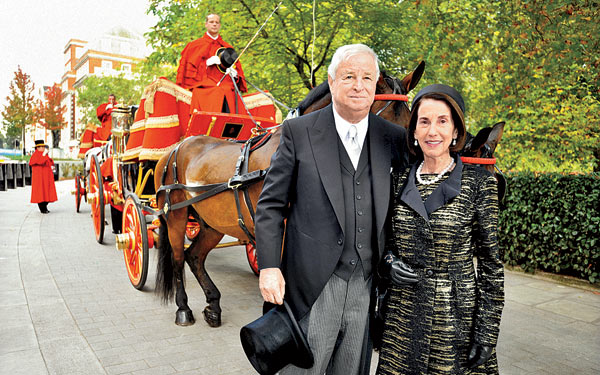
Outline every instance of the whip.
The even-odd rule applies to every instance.
[[[283,2],[283,0],[281,0],[274,10],[272,12],[267,18],[262,25],[257,31],[242,51],[238,56],[231,66],[233,66],[245,52],[253,41],[255,40],[258,35],[265,26],[269,20],[278,9],[281,5]],[[217,84],[217,86],[220,86],[220,84],[228,73],[225,73],[222,77]]]

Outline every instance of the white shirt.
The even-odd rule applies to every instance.
[[[219,35],[218,33],[216,37],[214,37],[210,34],[207,32],[206,31],[206,35],[207,35],[214,40],[218,40],[216,39],[220,36]]]
[[[359,145],[362,150],[368,129],[368,118],[369,114],[362,119],[358,123],[354,124],[349,122],[340,116],[337,112],[333,104],[333,113],[335,122],[336,130],[348,154],[351,155],[350,147],[350,140],[346,138],[351,125],[355,125],[357,129],[357,140]]]

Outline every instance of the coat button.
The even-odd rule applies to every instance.
[[[365,230],[361,227],[359,227],[358,230],[359,233],[361,233]]]
[[[356,198],[357,200],[361,200],[362,198],[362,196],[361,195],[357,195]]]
[[[360,185],[360,181],[356,181],[356,185]]]
[[[427,276],[429,277],[433,276],[434,273],[433,270],[427,270],[426,273]]]
[[[337,245],[342,245],[343,243],[343,241],[340,237],[337,242],[339,244]]]
[[[358,249],[362,249],[363,245],[360,243],[358,243],[357,246]]]
[[[360,210],[356,213],[360,216],[364,215],[363,214],[363,211]]]
[[[351,266],[352,265],[356,265],[357,261],[353,259],[353,260],[350,261]]]

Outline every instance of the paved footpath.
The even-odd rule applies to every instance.
[[[198,320],[192,327],[179,327],[174,324],[176,305],[162,305],[154,295],[155,251],[151,249],[150,271],[144,291],[135,290],[129,283],[121,254],[114,248],[114,236],[108,227],[103,246],[95,242],[89,206],[82,201],[82,212],[75,213],[71,181],[58,182],[59,201],[49,205],[50,215],[41,215],[35,205],[29,203],[30,187],[0,192],[0,374],[255,374],[243,353],[239,340],[239,328],[259,316],[262,306],[256,278],[251,272],[241,246],[212,251],[208,259],[207,270],[222,293],[223,326],[211,329],[201,318],[206,299],[192,274],[187,273],[187,288],[190,306]],[[506,303],[502,319],[498,349],[501,374],[600,374],[600,294],[596,291],[583,290],[514,272],[506,272]]]

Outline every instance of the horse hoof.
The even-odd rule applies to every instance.
[[[221,326],[221,315],[222,314],[211,311],[208,307],[203,310],[203,312],[204,318],[210,327],[217,327]]]
[[[176,318],[175,323],[180,326],[189,326],[194,324],[195,320],[193,314],[191,310],[178,310],[176,313]]]

